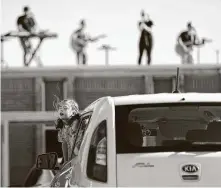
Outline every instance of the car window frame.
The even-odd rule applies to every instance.
[[[85,133],[88,128],[88,126],[90,123],[93,112],[94,111],[88,111],[90,112],[86,112],[80,115],[79,127],[78,127],[76,135],[73,146],[71,153],[71,160],[77,156],[79,155],[75,155],[74,152],[76,145],[80,130],[81,130],[83,120],[89,117],[89,119],[86,130],[84,132],[81,142],[82,144],[82,141],[84,137]],[[80,145],[79,151],[81,147],[81,145],[81,143]]]
[[[98,131],[98,130],[102,124],[103,123],[105,122],[106,136],[107,141],[108,139],[107,124],[107,119],[103,119],[101,122],[100,120],[96,127],[93,131],[92,135],[90,139],[90,145],[88,150],[90,151],[91,145],[93,144],[95,136],[95,133],[99,132]],[[88,176],[88,160],[87,158],[86,172],[87,178],[93,181],[98,182],[103,184],[107,184],[108,180],[108,176],[106,181],[102,181],[97,179],[94,179]],[[107,161],[108,157],[108,150],[107,148],[106,159],[106,169],[108,172],[108,159]],[[88,156],[86,157],[89,157],[89,153]],[[99,143],[98,141],[97,145]],[[107,146],[108,148],[108,143]]]

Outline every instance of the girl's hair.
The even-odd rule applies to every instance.
[[[79,119],[80,118],[79,111],[79,107],[77,103],[74,99],[65,99],[60,101],[58,97],[56,96],[55,96],[57,100],[58,101],[54,101],[53,106],[54,104],[54,108],[58,111],[60,107],[64,107],[62,106],[66,105],[72,108],[73,112],[72,116],[69,121],[70,124],[72,122]],[[55,122],[56,129],[62,129],[63,127],[63,122],[59,117]]]
[[[72,108],[73,112],[73,114],[78,114],[79,112],[79,107],[77,103],[74,99],[65,99],[60,101],[60,99],[56,96],[55,96],[57,100],[53,102],[53,105],[57,112],[59,109],[59,108],[64,106],[65,105],[66,105]]]

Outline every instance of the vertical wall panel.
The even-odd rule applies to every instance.
[[[25,122],[11,122],[9,125],[9,143],[10,149],[9,147],[10,163],[10,185],[19,185],[23,183],[24,183],[25,178],[29,171],[31,167],[35,164],[36,160],[36,127],[35,123]]]
[[[61,101],[64,97],[63,92],[64,87],[63,89],[63,80],[57,81],[47,81],[46,79],[45,84],[45,94],[46,98],[45,96],[46,103],[45,108],[46,106],[46,111],[52,111],[56,110],[54,109],[53,102],[56,101],[55,94]]]
[[[205,92],[210,93],[214,93],[221,92],[221,78],[219,74],[215,74],[213,75],[185,75],[184,78],[184,91],[187,92],[196,92],[203,93]]]
[[[31,111],[35,110],[35,79],[33,78],[2,78],[1,81],[1,110],[4,111]]]
[[[154,93],[171,93],[173,89],[173,79],[171,78],[154,78]]]

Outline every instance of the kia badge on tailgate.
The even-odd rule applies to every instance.
[[[180,167],[180,174],[183,180],[188,180],[190,181],[199,180],[201,175],[201,165],[197,163],[185,163],[187,164],[182,164]]]

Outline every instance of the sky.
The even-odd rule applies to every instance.
[[[148,13],[155,24],[153,29],[154,37],[154,46],[153,51],[152,64],[179,64],[180,60],[174,51],[175,42],[178,34],[185,28],[187,21],[192,21],[198,32],[199,36],[213,39],[213,43],[208,44],[201,49],[201,63],[216,63],[216,49],[221,50],[221,26],[220,22],[221,14],[221,0],[1,0],[2,8],[1,33],[5,33],[12,30],[16,30],[16,17],[21,14],[23,6],[27,5],[31,8],[40,29],[47,29],[58,34],[58,39],[46,39],[43,43],[39,53],[45,66],[54,66],[59,65],[76,66],[76,57],[70,47],[70,35],[78,26],[80,19],[85,19],[87,23],[87,31],[91,36],[95,36],[99,34],[106,34],[108,37],[97,42],[89,44],[87,49],[88,59],[88,65],[105,65],[105,56],[104,52],[97,49],[103,44],[109,44],[118,50],[110,52],[110,65],[137,65],[139,31],[137,25],[140,18],[140,12],[142,8]],[[4,57],[10,66],[23,66],[23,59],[22,51],[18,39],[12,39],[4,43]],[[146,64],[146,60],[144,56],[142,64]],[[31,66],[37,66],[34,61]],[[193,56],[196,58],[196,49]],[[32,41],[36,45],[37,41]]]

